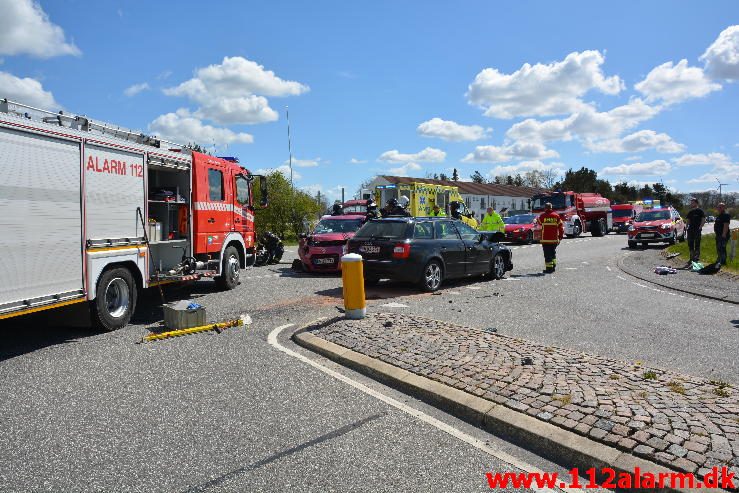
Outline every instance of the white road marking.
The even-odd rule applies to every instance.
[[[484,442],[425,413],[379,392],[336,371],[326,367],[315,361],[291,350],[281,345],[277,339],[280,333],[287,328],[294,326],[294,324],[287,324],[274,328],[268,336],[268,343],[279,351],[310,365],[336,379],[422,421],[518,469],[525,472],[542,474],[543,471],[503,451],[495,449]],[[542,492],[559,491],[546,488],[539,488],[532,485],[531,489]]]
[[[577,270],[577,268],[570,267],[566,267],[565,270]]]
[[[627,281],[627,279],[619,275],[617,275],[617,278],[623,280],[623,281]]]
[[[609,272],[613,270],[608,266],[606,266],[606,268]]]

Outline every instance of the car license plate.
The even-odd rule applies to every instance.
[[[380,251],[380,247],[378,246],[365,245],[359,247],[359,251],[363,253],[374,254],[379,253]]]
[[[334,264],[334,258],[328,257],[330,258],[317,258],[313,259],[315,265],[316,264]]]
[[[656,235],[653,233],[644,233],[640,236],[643,238],[652,238]]]

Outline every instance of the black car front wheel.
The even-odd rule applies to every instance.
[[[502,253],[497,253],[491,261],[490,276],[491,274],[492,279],[498,280],[503,278],[505,274],[505,260]]]
[[[429,292],[433,292],[438,290],[443,280],[443,269],[440,262],[437,260],[431,260],[426,265],[423,271],[422,278],[420,282],[420,286],[423,291]]]

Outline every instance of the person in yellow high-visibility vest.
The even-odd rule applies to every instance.
[[[480,227],[479,226],[480,231],[485,231],[498,232],[505,233],[505,225],[501,217],[492,207],[488,207],[486,213],[482,219]]]

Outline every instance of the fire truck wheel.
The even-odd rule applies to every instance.
[[[239,285],[240,267],[240,261],[238,253],[235,247],[230,246],[225,249],[222,261],[221,271],[222,275],[215,278],[215,280],[219,288],[227,290],[235,289]]]
[[[129,270],[125,268],[115,268],[104,272],[98,281],[96,298],[91,304],[94,323],[97,328],[106,331],[113,331],[121,328],[128,324],[135,309],[137,294],[136,284]]]

